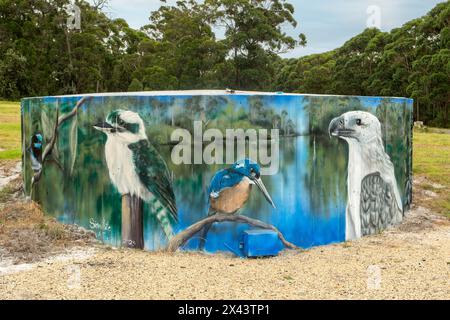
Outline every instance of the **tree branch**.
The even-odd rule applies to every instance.
[[[190,239],[203,229],[206,225],[214,223],[227,222],[245,223],[258,228],[272,230],[276,232],[280,240],[286,248],[298,250],[300,248],[286,240],[281,232],[274,226],[261,221],[244,216],[240,215],[214,214],[216,215],[209,216],[195,223],[187,228],[176,235],[170,240],[166,250],[169,252],[175,252],[182,246]]]
[[[56,143],[57,138],[58,134],[59,128],[65,121],[71,118],[76,115],[79,108],[83,103],[92,98],[93,97],[84,97],[79,100],[74,108],[69,113],[59,116],[59,108],[57,111],[55,125],[53,132],[53,136],[51,137],[50,141],[46,146],[43,152],[42,157],[42,165],[40,170],[33,175],[32,179],[31,190],[33,190],[34,185],[40,180],[44,166],[44,164],[48,157],[51,153]]]

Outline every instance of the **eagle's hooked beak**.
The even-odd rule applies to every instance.
[[[106,133],[107,132],[112,132],[113,130],[115,128],[108,123],[106,122],[100,122],[96,124],[93,127],[98,130]]]
[[[274,208],[276,209],[276,207],[265,186],[261,179],[262,178],[257,178],[253,180],[255,184],[256,184],[267,200],[273,207]]]
[[[338,137],[351,137],[354,132],[354,130],[345,127],[345,123],[344,118],[342,116],[334,118],[331,122],[330,122],[328,130],[330,138],[333,136]]]
[[[340,127],[342,128],[344,127],[344,123],[343,119],[340,118],[342,117],[337,117],[333,119],[332,119],[329,125],[328,130],[329,135],[330,139],[332,136],[338,136],[338,131]]]

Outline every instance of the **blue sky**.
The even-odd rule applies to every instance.
[[[375,6],[379,7],[380,27],[384,32],[400,26],[408,21],[426,14],[430,10],[438,3],[444,0],[292,0],[288,2],[295,6],[295,15],[298,25],[295,29],[286,26],[285,30],[289,34],[295,36],[302,32],[307,35],[308,45],[304,48],[297,48],[283,55],[285,57],[296,57],[314,53],[320,53],[340,47],[347,40],[364,30],[370,17],[367,11],[370,6]],[[109,6],[106,10],[109,15],[114,18],[120,17],[126,19],[130,26],[138,28],[148,23],[150,12],[158,9],[161,4],[160,0],[110,0]],[[168,0],[168,3],[174,3],[174,0]],[[217,31],[218,38],[222,32]]]

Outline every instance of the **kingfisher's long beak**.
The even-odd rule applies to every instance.
[[[104,132],[110,132],[115,128],[108,123],[106,122],[102,122],[95,124],[93,127],[98,130]]]
[[[345,127],[345,122],[344,118],[342,116],[335,118],[330,122],[328,130],[330,138],[333,136],[336,137],[352,137],[354,130]]]
[[[254,180],[254,182],[258,187],[261,191],[269,203],[276,209],[276,207],[264,184],[261,179],[262,178],[258,178]]]

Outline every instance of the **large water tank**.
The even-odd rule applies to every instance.
[[[379,232],[392,225],[400,223],[411,202],[412,186],[412,100],[404,98],[340,96],[228,91],[184,91],[119,93],[27,98],[22,100],[23,176],[27,195],[40,204],[46,214],[54,216],[61,222],[79,224],[96,232],[98,238],[110,244],[143,247],[149,250],[165,248],[173,237],[214,212],[212,202],[218,206],[239,208],[233,214],[251,218],[275,227],[290,243],[303,248],[348,240]],[[214,222],[204,238],[205,250],[212,252],[238,247],[241,233],[253,227],[243,221]],[[201,230],[181,243],[182,249],[197,249],[202,238]],[[255,182],[259,176],[266,192]],[[213,186],[211,181],[219,171]]]

